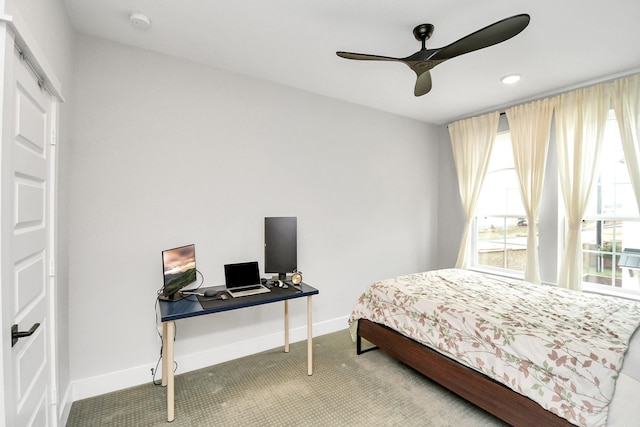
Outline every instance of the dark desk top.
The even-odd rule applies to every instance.
[[[318,290],[304,283],[300,283],[301,291],[290,285],[287,289],[275,287],[270,288],[271,292],[249,296],[230,298],[226,300],[207,300],[204,308],[196,296],[192,295],[177,301],[159,301],[159,304],[162,322],[170,321],[213,313],[226,311],[292,299],[319,294]],[[198,290],[203,292],[208,289],[224,290],[225,286],[217,286],[215,287],[201,288]]]

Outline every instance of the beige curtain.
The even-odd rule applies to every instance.
[[[466,268],[470,229],[477,202],[487,169],[492,148],[497,132],[499,113],[495,112],[481,116],[462,120],[449,125],[449,130],[458,180],[459,190],[466,218],[466,222],[456,263],[456,268]]]
[[[532,283],[540,284],[538,245],[536,233],[536,223],[539,213],[543,185],[550,133],[551,120],[553,111],[553,101],[548,98],[528,104],[514,107],[506,111],[512,142],[515,168],[519,179],[523,204],[526,213],[528,226],[527,235],[527,258],[525,272],[525,280]]]
[[[615,81],[613,85],[613,103],[617,121],[619,125],[624,154],[639,210],[640,210],[640,98],[640,74]]]
[[[568,226],[565,239],[565,247],[558,280],[558,286],[576,290],[582,290],[583,263],[582,256],[581,225],[597,169],[599,153],[601,148],[605,125],[610,105],[608,89],[608,85],[602,84],[558,96],[555,116],[556,120],[556,136],[560,182],[565,207]]]

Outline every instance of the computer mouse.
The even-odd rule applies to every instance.
[[[288,285],[282,281],[280,280],[278,280],[274,283],[276,287],[283,288],[288,288]]]
[[[219,291],[218,291],[214,289],[211,289],[207,290],[202,294],[206,297],[213,297],[217,296],[217,295]]]

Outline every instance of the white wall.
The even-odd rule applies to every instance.
[[[169,57],[79,35],[75,73],[73,150],[71,159],[69,242],[70,266],[70,361],[75,399],[151,380],[150,371],[158,359],[160,345],[155,329],[155,294],[161,283],[161,250],[195,242],[198,268],[205,275],[206,285],[223,284],[223,263],[256,260],[263,264],[263,217],[289,215],[298,217],[299,268],[304,272],[305,281],[321,290],[313,302],[315,335],[346,328],[346,319],[365,285],[374,280],[432,268],[437,265],[438,173],[440,128],[358,106],[239,76]],[[279,345],[282,341],[282,307],[274,305],[178,321],[176,355],[180,372]],[[293,302],[290,309],[294,340],[304,337],[305,303]]]
[[[465,223],[465,216],[460,197],[458,183],[448,129],[444,126],[440,128],[440,135],[438,189],[438,247],[437,251],[438,261],[438,268],[454,268]]]

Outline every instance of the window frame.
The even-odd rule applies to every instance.
[[[527,218],[524,210],[518,213],[498,212],[498,210],[485,214],[485,212],[479,213],[478,210],[479,206],[476,206],[476,211],[471,226],[470,232],[473,236],[470,240],[468,259],[470,260],[469,264],[469,268],[473,270],[522,279],[524,278],[524,270],[509,269],[507,259],[506,248],[508,244],[506,235],[507,231],[506,222],[511,219],[516,219]],[[504,243],[503,258],[503,267],[498,267],[479,263],[479,241],[478,237],[480,232],[478,221],[478,217],[493,218],[501,218],[505,225],[504,230],[505,234],[501,242]],[[509,143],[511,143],[510,132],[505,116],[501,116],[496,138],[505,134],[509,134]],[[515,177],[515,183],[514,187],[517,189],[518,203],[522,204],[519,183],[515,169],[515,165],[512,160],[512,166],[509,170],[513,169]],[[526,258],[526,241],[522,246],[525,251]],[[485,176],[483,188],[487,181]],[[494,144],[491,155],[493,156]],[[492,173],[487,170],[487,174]],[[481,203],[479,198],[478,203]],[[503,168],[498,170],[505,170]]]
[[[589,254],[603,257],[611,257],[611,266],[612,272],[609,284],[599,284],[594,282],[582,281],[583,289],[600,293],[611,293],[619,296],[634,297],[640,297],[640,289],[635,289],[623,288],[622,279],[623,271],[617,272],[619,260],[625,247],[622,244],[623,240],[621,238],[619,250],[616,238],[618,234],[616,231],[616,224],[620,223],[619,228],[623,227],[622,223],[637,223],[640,228],[640,212],[637,212],[637,216],[631,215],[627,213],[615,214],[615,206],[614,207],[614,215],[605,210],[601,213],[595,213],[587,211],[583,217],[583,223],[586,221],[597,223],[604,223],[609,222],[613,223],[611,250],[609,251],[602,249],[585,249],[585,241],[583,237],[582,241],[583,249],[582,247],[583,258]],[[613,181],[613,200],[615,205],[617,200],[626,198],[620,196],[618,185],[632,185],[628,182]],[[617,118],[613,109],[609,110],[608,124],[612,121],[616,122],[613,126],[617,126]],[[602,184],[599,180],[600,175],[598,175],[594,184],[593,192],[600,191],[598,187],[602,188]],[[619,275],[620,279],[620,286],[616,286],[616,280]],[[584,274],[587,274],[588,267],[586,264],[583,269]],[[616,128],[615,133],[619,138],[619,134]],[[593,193],[590,205],[593,203]],[[608,149],[603,145],[602,150]],[[599,168],[605,167],[600,163]],[[635,203],[634,199],[631,203]]]
[[[551,128],[541,208],[538,219],[538,253],[540,261],[540,269],[542,284],[556,286],[564,249],[567,226],[566,217],[559,180],[559,176],[557,164],[557,151],[555,137],[555,120],[553,118]],[[508,216],[506,215],[485,215],[476,211],[469,231],[472,235],[468,249],[468,269],[496,275],[524,279],[524,271],[505,269],[478,264],[478,224],[477,217],[482,216]],[[636,300],[640,300],[640,290],[616,288],[610,285],[601,285],[583,281],[581,286],[584,291]],[[602,221],[613,219],[640,223],[640,213],[637,218],[632,216],[601,217]],[[498,133],[510,132],[505,115],[500,118]],[[584,219],[593,220],[591,216],[585,214]],[[612,117],[617,120],[612,108],[611,110]]]

